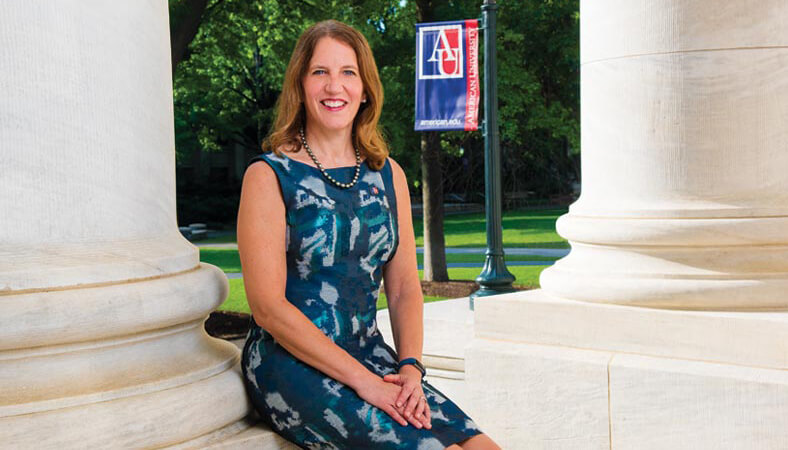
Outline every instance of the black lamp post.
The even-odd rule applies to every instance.
[[[501,203],[501,162],[497,119],[496,44],[496,11],[498,7],[495,0],[486,0],[481,8],[484,33],[484,104],[485,118],[484,122],[485,154],[485,185],[486,207],[487,246],[485,266],[476,280],[482,287],[470,296],[470,309],[474,308],[475,298],[515,291],[511,285],[515,279],[505,266],[502,238]]]

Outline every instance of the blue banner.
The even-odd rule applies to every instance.
[[[439,130],[478,130],[479,79],[478,72],[478,24],[476,19],[470,20],[416,24],[416,31],[415,131]]]

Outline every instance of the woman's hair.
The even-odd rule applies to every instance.
[[[355,52],[367,101],[361,104],[353,123],[353,144],[366,159],[367,163],[372,169],[379,170],[383,166],[388,153],[388,148],[378,128],[378,121],[381,114],[383,99],[383,90],[372,52],[367,41],[361,33],[346,24],[333,20],[327,20],[312,25],[301,35],[291,56],[286,72],[281,93],[276,104],[276,117],[270,133],[263,142],[262,147],[265,152],[273,151],[279,155],[282,148],[291,149],[295,152],[301,149],[299,134],[300,128],[305,127],[306,112],[303,102],[304,96],[302,81],[308,71],[315,47],[321,38],[330,37],[350,46]]]

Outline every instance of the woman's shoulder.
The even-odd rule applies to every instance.
[[[272,168],[276,172],[289,172],[291,168],[291,164],[293,160],[284,153],[285,149],[281,148],[277,151],[266,151],[257,155],[250,160],[247,167],[250,168],[255,165],[268,166]],[[260,162],[268,163],[266,164],[256,164]]]
[[[393,178],[396,184],[398,179],[406,182],[406,176],[401,166],[397,163],[395,159],[388,155],[387,162],[391,169]]]
[[[272,162],[268,153],[262,153],[252,158],[249,162],[243,177],[243,185],[247,185],[247,184],[264,186],[269,185],[273,182],[276,182],[277,176],[275,171],[271,164]]]

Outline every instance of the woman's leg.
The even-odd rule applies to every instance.
[[[459,448],[466,450],[502,450],[490,437],[485,434],[479,434],[463,441],[459,443]],[[450,449],[456,446],[451,446]]]

